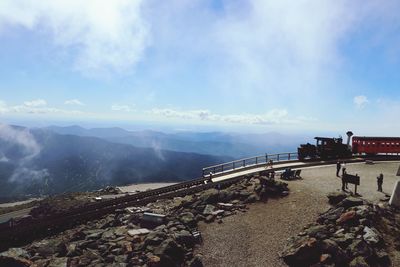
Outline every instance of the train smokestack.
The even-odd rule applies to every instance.
[[[346,133],[348,137],[347,141],[347,145],[349,148],[350,144],[350,140],[353,135],[354,134],[350,131],[349,131]]]

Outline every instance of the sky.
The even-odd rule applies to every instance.
[[[164,125],[177,129],[233,130],[247,132],[289,131],[294,132],[344,132],[351,130],[359,135],[399,135],[400,91],[400,1],[394,0],[381,1],[369,0],[338,1],[318,0],[279,1],[261,0],[117,0],[111,1],[103,0],[0,0],[0,121],[11,123],[23,122],[35,124],[85,124],[112,126],[131,126],[156,127]]]

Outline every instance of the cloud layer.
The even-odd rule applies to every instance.
[[[64,1],[58,0],[44,0],[40,1],[30,0],[22,1],[16,0],[5,0],[0,2],[0,28],[12,26],[22,26],[28,29],[37,30],[43,34],[50,35],[56,45],[67,50],[75,56],[74,65],[77,70],[90,74],[108,71],[117,72],[126,70],[139,62],[149,41],[148,34],[148,28],[141,15],[142,0],[121,0],[105,1],[89,0],[85,1],[73,0]]]

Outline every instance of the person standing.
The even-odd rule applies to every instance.
[[[339,161],[337,161],[336,166],[336,176],[339,177],[339,173],[341,168],[341,165]]]
[[[383,179],[383,175],[382,173],[377,177],[377,181],[378,189],[377,191],[382,192]]]
[[[346,171],[342,169],[342,175],[341,179],[342,183],[342,191],[346,191],[345,188],[347,188],[345,181],[345,177]]]

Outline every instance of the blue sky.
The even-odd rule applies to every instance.
[[[241,131],[265,131],[344,132],[350,129],[359,134],[399,135],[400,126],[397,122],[400,111],[400,1],[379,1],[316,1],[302,0],[298,1],[184,0],[160,1],[151,0],[79,1],[46,0],[38,1],[1,0],[0,5],[0,113],[2,120],[9,122],[27,121],[44,123],[92,123],[106,126],[153,125],[170,125],[176,128],[217,129]]]

